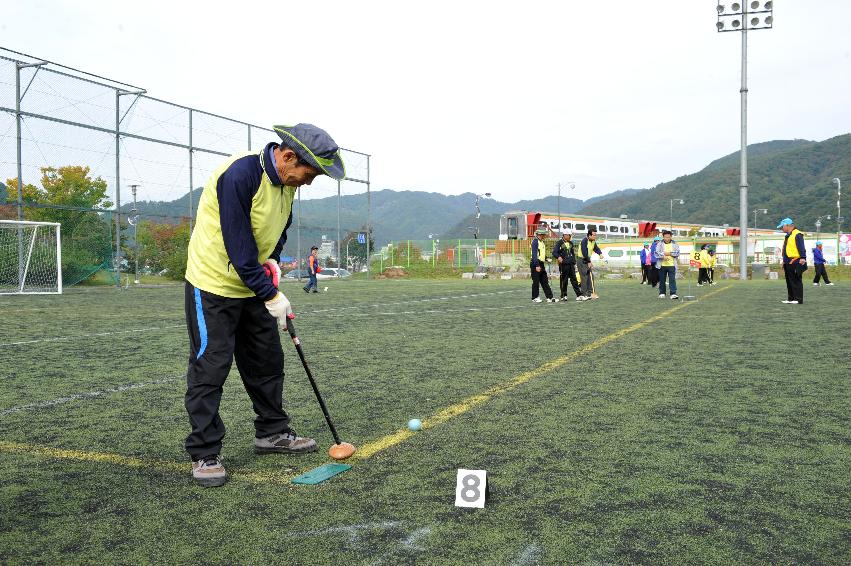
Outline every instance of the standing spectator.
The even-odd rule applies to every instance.
[[[787,217],[783,219],[777,227],[786,233],[782,252],[784,272],[787,288],[787,300],[781,302],[785,304],[803,304],[803,285],[802,280],[803,272],[807,269],[806,260],[806,250],[803,234],[796,228],[792,219]]]
[[[318,247],[312,245],[310,253],[307,259],[309,279],[307,285],[302,289],[308,294],[311,290],[315,293],[318,293],[318,288],[317,275],[321,270],[318,263]]]
[[[821,241],[817,241],[816,246],[813,250],[813,260],[815,268],[815,277],[813,283],[814,286],[819,286],[819,281],[822,277],[826,285],[830,286],[835,285],[829,280],[825,265],[826,263],[823,254],[823,245]]]
[[[700,249],[699,258],[700,263],[698,281],[698,286],[710,285],[711,281],[709,275],[709,271],[712,261],[712,256],[711,256],[708,248],[708,244],[703,244]]]
[[[592,282],[593,272],[592,274],[593,265],[591,259],[591,253],[596,253],[602,261],[602,252],[596,243],[596,237],[597,231],[593,229],[589,229],[585,238],[581,241],[580,248],[580,257],[577,265],[578,265],[581,281],[581,295],[576,298],[581,301],[591,299],[593,290]],[[593,246],[589,251],[589,244]]]
[[[560,301],[567,301],[567,284],[569,280],[577,298],[582,294],[576,276],[576,262],[574,246],[572,242],[572,234],[569,232],[565,232],[555,246],[553,252],[553,256],[558,262],[560,274]]]
[[[663,240],[657,244],[655,254],[660,275],[659,286],[659,298],[662,299],[666,298],[666,279],[668,280],[670,288],[670,298],[674,300],[678,299],[676,279],[676,260],[680,253],[679,244],[672,240],[672,231],[668,230],[663,230]]]
[[[715,249],[709,249],[708,252],[710,259],[708,270],[709,285],[716,285],[714,278],[714,269],[717,262],[717,258],[715,255]]]
[[[656,288],[659,282],[659,270],[656,264],[656,259],[655,254],[657,246],[662,239],[659,235],[656,235],[650,247],[650,263],[648,267],[648,272],[649,284],[654,288]]]
[[[649,278],[649,267],[651,262],[650,245],[649,243],[644,243],[643,248],[640,252],[640,258],[642,279],[641,282],[642,285],[650,283]]]
[[[548,279],[546,264],[550,260],[546,253],[546,246],[544,239],[547,233],[547,229],[539,229],[535,231],[536,237],[532,242],[532,253],[530,265],[532,280],[532,301],[538,303],[542,302],[539,296],[539,287],[543,287],[547,302],[555,303]]]

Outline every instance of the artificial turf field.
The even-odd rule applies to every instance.
[[[851,560],[851,360],[846,349],[851,331],[851,286],[805,288],[805,305],[781,305],[786,290],[783,281],[736,283],[693,289],[700,301],[685,303],[657,299],[653,290],[633,282],[602,281],[599,302],[531,305],[528,281],[334,281],[325,294],[305,296],[294,282],[286,285],[305,352],[342,436],[359,447],[351,470],[315,487],[289,484],[291,477],[326,462],[331,438],[291,343],[282,336],[286,357],[285,400],[297,432],[317,438],[321,452],[302,456],[254,456],[251,406],[235,368],[226,384],[221,410],[228,429],[222,456],[232,478],[222,489],[195,487],[182,443],[189,427],[183,406],[183,379],[188,351],[180,287],[140,289],[72,289],[62,296],[0,296],[0,564],[55,564],[848,564]],[[491,495],[484,510],[454,507],[456,469],[487,469]],[[404,426],[412,416],[424,420],[424,431],[410,434]]]

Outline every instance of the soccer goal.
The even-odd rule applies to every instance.
[[[0,294],[62,294],[60,223],[55,223],[0,220]]]

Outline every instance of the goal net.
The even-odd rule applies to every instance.
[[[0,220],[0,294],[42,294],[49,293],[58,294],[62,292],[60,224],[54,223],[11,221]]]

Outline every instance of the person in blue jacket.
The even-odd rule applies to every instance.
[[[640,255],[641,275],[642,275],[641,284],[649,284],[649,275],[648,277],[649,266],[651,262],[650,254],[649,243],[644,243],[643,248],[640,252],[639,257]]]
[[[830,286],[834,285],[829,279],[825,266],[826,262],[823,255],[823,245],[821,241],[817,241],[816,245],[813,249],[813,261],[815,268],[815,275],[813,283],[814,286],[819,286],[820,278],[824,280],[825,284]]]

